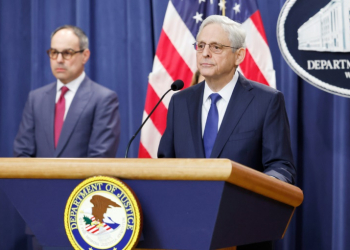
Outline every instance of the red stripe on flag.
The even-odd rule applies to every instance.
[[[158,45],[156,54],[163,66],[167,71],[174,81],[175,80],[180,79],[184,81],[185,88],[190,85],[192,79],[193,73],[181,56],[176,49],[169,38],[166,34],[162,28],[162,30]]]
[[[139,153],[138,157],[141,158],[152,158],[151,156],[146,149],[142,144],[140,141],[139,149]]]
[[[94,226],[86,230],[90,232],[91,231],[95,230],[96,226]]]
[[[250,16],[250,18],[263,38],[265,40],[266,44],[268,44],[267,40],[266,35],[262,21],[261,14],[260,16],[260,11],[258,10]]]
[[[269,85],[266,79],[262,73],[261,72],[256,63],[252,57],[247,48],[246,50],[246,55],[244,60],[240,65],[240,67],[245,77],[251,80],[264,84],[269,86]]]
[[[160,134],[163,134],[165,130],[166,126],[166,121],[167,109],[162,102],[158,106],[153,113],[150,118],[153,122]],[[147,114],[151,114],[150,113],[160,99],[160,98],[154,90],[150,83],[148,85],[147,96],[145,106],[145,110]]]

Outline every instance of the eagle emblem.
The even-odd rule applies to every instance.
[[[66,232],[69,240],[75,250],[89,249],[90,250],[110,250],[133,249],[138,242],[140,235],[142,224],[142,212],[137,198],[132,190],[123,182],[115,178],[103,176],[96,176],[85,180],[77,186],[71,194],[67,202],[65,212],[65,220],[64,218]]]
[[[90,233],[95,234],[101,234],[106,232],[110,232],[117,228],[118,228],[119,224],[113,221],[112,218],[107,215],[107,209],[113,207],[122,207],[110,199],[109,199],[100,195],[94,195],[90,201],[94,205],[90,211],[84,212],[87,214],[91,214],[91,216],[84,215],[83,219],[84,219],[86,225],[85,230]]]

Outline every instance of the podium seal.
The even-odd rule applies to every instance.
[[[71,194],[67,202],[64,215],[64,223],[67,236],[74,249],[79,250],[110,250],[133,249],[138,242],[142,226],[142,215],[141,208],[137,199],[133,192],[125,183],[118,179],[110,177],[98,176],[89,178],[85,180],[77,186]]]

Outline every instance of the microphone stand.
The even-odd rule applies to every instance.
[[[144,125],[150,117],[154,111],[163,99],[167,93],[171,91],[173,89],[169,89],[161,98],[152,110],[145,120],[136,132],[132,137],[129,142],[127,148],[125,155],[125,158],[128,158],[128,153],[130,146],[132,142],[135,138]]]

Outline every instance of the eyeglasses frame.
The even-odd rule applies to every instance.
[[[61,54],[63,59],[68,60],[70,60],[75,54],[84,52],[86,50],[84,49],[77,51],[76,51],[72,49],[67,49],[60,52],[59,51],[55,50],[57,51],[57,56],[56,58],[52,58],[50,55],[50,53],[53,49],[54,51],[55,49],[50,48],[50,49],[47,50],[47,53],[50,59],[56,60],[57,59],[59,54]],[[72,53],[71,57],[68,59],[66,59],[63,53],[64,52],[68,50],[72,52]]]
[[[240,48],[238,48],[229,46],[218,43],[209,43],[209,44],[202,42],[205,44],[203,49],[202,51],[198,51],[197,47],[198,43],[199,42],[195,42],[193,45],[195,49],[198,53],[200,53],[204,51],[206,45],[208,45],[211,52],[216,53],[214,54],[218,54],[222,53],[222,51],[218,53],[211,50],[211,46],[212,48],[213,44],[216,44],[224,47],[225,48],[229,48],[236,49],[236,50]]]

